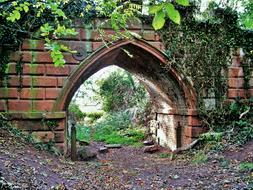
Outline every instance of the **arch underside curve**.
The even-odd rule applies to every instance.
[[[190,82],[178,72],[177,72],[175,68],[165,69],[167,63],[167,59],[165,55],[157,49],[144,41],[135,39],[133,40],[122,40],[114,43],[108,47],[102,47],[87,58],[73,71],[65,83],[60,95],[57,100],[53,109],[53,111],[66,111],[71,100],[74,94],[83,82],[102,68],[112,65],[118,66],[128,71],[136,76],[146,87],[150,95],[152,101],[154,112],[156,112],[156,118],[164,120],[165,122],[160,122],[160,128],[164,128],[164,135],[168,135],[171,131],[166,130],[170,127],[162,125],[171,125],[171,130],[175,133],[177,125],[184,126],[189,126],[188,119],[189,113],[196,109],[196,94]],[[174,144],[176,144],[177,139],[173,137]],[[182,130],[181,134],[184,134],[184,130]],[[176,149],[176,145],[172,148],[172,149]],[[181,141],[185,141],[182,138]]]

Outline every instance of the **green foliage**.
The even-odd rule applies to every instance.
[[[85,115],[80,109],[78,105],[74,103],[71,103],[68,108],[69,114],[73,116],[76,120],[80,120],[84,118],[85,116]]]
[[[239,165],[241,171],[253,171],[253,163],[249,162],[244,162],[240,163],[240,167]]]
[[[247,0],[240,3],[242,3],[244,8],[244,12],[240,14],[240,19],[243,26],[250,29],[253,29],[253,2],[249,0],[247,1]]]
[[[97,120],[103,116],[104,114],[104,112],[92,112],[90,113],[86,113],[86,117],[88,117],[89,118],[91,123],[95,122]]]
[[[176,0],[176,4],[177,3],[180,5],[185,6],[189,6],[190,5],[189,0]]]
[[[173,155],[170,153],[160,153],[159,156],[161,158],[169,158]]]
[[[62,66],[65,62],[62,52],[67,51],[73,53],[68,47],[64,46],[57,41],[59,38],[73,35],[77,35],[77,33],[73,27],[74,25],[73,21],[79,19],[84,23],[91,23],[94,17],[110,17],[112,27],[118,34],[122,34],[121,29],[125,29],[128,21],[139,13],[141,6],[130,1],[123,2],[120,0],[96,1],[86,0],[71,1],[67,0],[59,0],[55,1],[49,0],[41,1],[33,0],[7,1],[0,2],[0,22],[1,26],[0,31],[0,45],[10,45],[13,47],[18,47],[24,38],[41,38],[46,40],[46,48],[50,50],[52,59],[56,66]]]
[[[192,162],[195,164],[202,164],[207,162],[208,160],[208,156],[202,151],[198,151],[193,157]]]
[[[89,126],[84,124],[78,124],[80,123],[76,124],[76,132],[77,136],[76,137],[78,141],[83,141],[90,142],[91,138],[90,126],[89,128]]]
[[[112,113],[114,114],[109,114],[105,115],[95,123],[93,123],[93,126],[88,126],[84,124],[78,124],[77,127],[77,139],[79,140],[86,141],[90,142],[89,141],[93,140],[107,143],[108,144],[122,144],[127,145],[140,146],[140,141],[144,139],[144,132],[142,128],[136,126],[132,126],[130,116],[126,113]]]
[[[95,123],[94,128],[100,129],[98,130],[102,132],[100,133],[106,132],[110,132],[110,130],[121,130],[127,128],[131,125],[131,118],[128,112],[112,112],[108,114],[105,114],[100,120]]]
[[[54,131],[54,129],[58,127],[58,121],[54,120],[47,120],[43,118],[42,121],[42,123],[46,126],[51,130]]]
[[[127,129],[120,131],[110,131],[110,133],[102,133],[104,134],[99,133],[95,133],[94,140],[104,142],[108,144],[120,144],[127,145],[140,146],[140,141],[144,139],[144,135],[143,131],[139,129],[135,129],[127,128]],[[129,135],[130,134],[132,135]]]
[[[222,135],[223,135],[220,131],[219,133],[217,132],[207,132],[209,133],[205,133],[200,136],[200,139],[203,141],[211,141],[213,140],[218,142],[222,140]]]
[[[94,135],[94,140],[99,141],[105,142],[109,144],[118,144],[135,145],[139,143],[144,137],[144,131],[136,126],[131,126],[131,119],[129,114],[125,112],[120,112],[122,113],[114,113],[101,118],[101,120],[94,125],[95,134]]]
[[[121,71],[116,71],[112,73],[108,77],[97,82],[99,86],[99,90],[98,94],[103,104],[103,110],[107,112],[112,111],[121,111],[125,110],[129,108],[136,107],[144,108],[147,103],[147,93],[145,89],[141,84],[137,83],[129,73],[125,71],[119,72]]]
[[[163,2],[150,6],[149,8],[149,12],[150,14],[154,14],[154,17],[152,22],[152,26],[153,26],[155,30],[159,30],[159,29],[163,28],[164,25],[167,17],[175,23],[178,24],[180,24],[181,17],[179,12],[172,3],[168,2]],[[190,5],[188,0],[176,0],[176,3],[183,6],[188,6]]]
[[[172,65],[178,69],[182,73],[190,78],[197,90],[198,102],[200,108],[205,108],[204,97],[210,98],[215,97],[218,108],[226,98],[227,94],[227,77],[224,73],[231,62],[233,48],[241,47],[245,54],[245,60],[243,66],[245,63],[244,71],[246,71],[245,78],[250,78],[252,71],[252,56],[250,52],[253,48],[253,31],[245,30],[238,26],[239,21],[237,12],[229,8],[223,9],[216,5],[208,9],[203,13],[199,12],[197,7],[193,4],[192,6],[186,7],[181,11],[182,16],[181,25],[177,25],[167,22],[163,30],[159,30],[160,33],[166,48],[166,53],[169,59],[169,61],[166,67],[170,69]]]
[[[253,139],[253,99],[244,100],[236,99],[238,100],[230,104],[226,105],[222,108],[218,108],[201,114],[201,119],[203,120],[203,124],[209,128],[210,132],[205,134],[200,137],[202,141],[209,150],[221,151],[229,144],[241,145]]]

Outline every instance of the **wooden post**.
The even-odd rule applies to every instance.
[[[176,147],[179,148],[182,146],[181,139],[182,141],[182,136],[181,138],[182,134],[181,135],[182,131],[182,125],[181,127],[180,122],[178,122],[178,124],[176,128]]]
[[[77,160],[77,156],[76,141],[76,129],[75,125],[72,125],[71,128],[71,159],[72,161],[76,161]]]

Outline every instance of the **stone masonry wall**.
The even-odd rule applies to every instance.
[[[77,68],[80,62],[73,58],[72,54],[68,53],[64,53],[66,63],[64,67],[55,67],[52,63],[49,52],[44,49],[44,42],[40,40],[26,39],[19,51],[13,52],[10,58],[11,60],[8,66],[8,78],[0,84],[0,112],[5,113],[8,118],[18,125],[17,126],[30,133],[45,142],[54,141],[62,150],[66,145],[65,131],[67,116],[66,110],[62,110],[54,113],[53,108],[57,98],[61,92],[63,87],[71,73]],[[228,100],[233,100],[239,96],[245,98],[247,95],[253,97],[253,75],[249,81],[250,89],[244,89],[244,85],[243,70],[241,64],[241,56],[239,53],[233,56],[233,61],[228,71]],[[78,35],[75,37],[70,37],[59,40],[74,49],[81,47],[85,47],[88,55],[94,52],[104,45],[97,30],[93,30],[92,28],[78,24],[77,27]],[[162,130],[166,133],[170,129],[165,128],[176,124],[182,120],[187,123],[181,124],[188,127],[182,128],[182,141],[189,143],[194,138],[204,131],[198,118],[197,110],[194,110],[185,115],[178,116],[168,113],[166,114],[174,116],[171,124],[164,122],[172,118],[160,119],[164,117],[164,112],[157,117],[161,120],[161,126],[166,129]],[[162,51],[165,50],[158,35],[153,31],[151,27],[141,23],[132,23],[128,25],[130,30],[139,34],[143,39],[156,48]],[[16,66],[21,57],[24,64],[23,65],[23,74],[22,81],[17,75]],[[106,35],[114,33],[109,26],[104,25]],[[96,20],[93,26],[101,25],[101,20]],[[175,141],[175,136],[170,140]],[[174,133],[175,129],[171,129]]]

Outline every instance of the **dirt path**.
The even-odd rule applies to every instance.
[[[105,154],[99,154],[97,160],[86,162],[72,162],[63,158],[60,158],[43,151],[38,151],[33,147],[11,136],[7,138],[2,135],[0,138],[0,176],[2,181],[13,183],[14,189],[43,189],[47,190],[57,186],[61,189],[59,185],[65,185],[65,189],[104,190],[119,190],[123,189],[140,190],[154,190],[187,189],[191,190],[198,189],[239,189],[248,189],[244,178],[251,174],[239,172],[238,158],[230,152],[222,156],[217,156],[211,159],[205,164],[196,165],[192,164],[191,159],[187,158],[183,155],[179,155],[175,160],[171,161],[167,158],[160,158],[159,153],[155,154],[151,154],[143,153],[142,149],[137,148],[125,147],[118,149],[113,149]],[[251,159],[250,154],[241,149],[237,154],[245,154],[243,158],[247,159]],[[246,151],[253,150],[253,141],[247,145]],[[225,161],[230,164],[224,164]],[[240,161],[244,160],[240,157]]]

